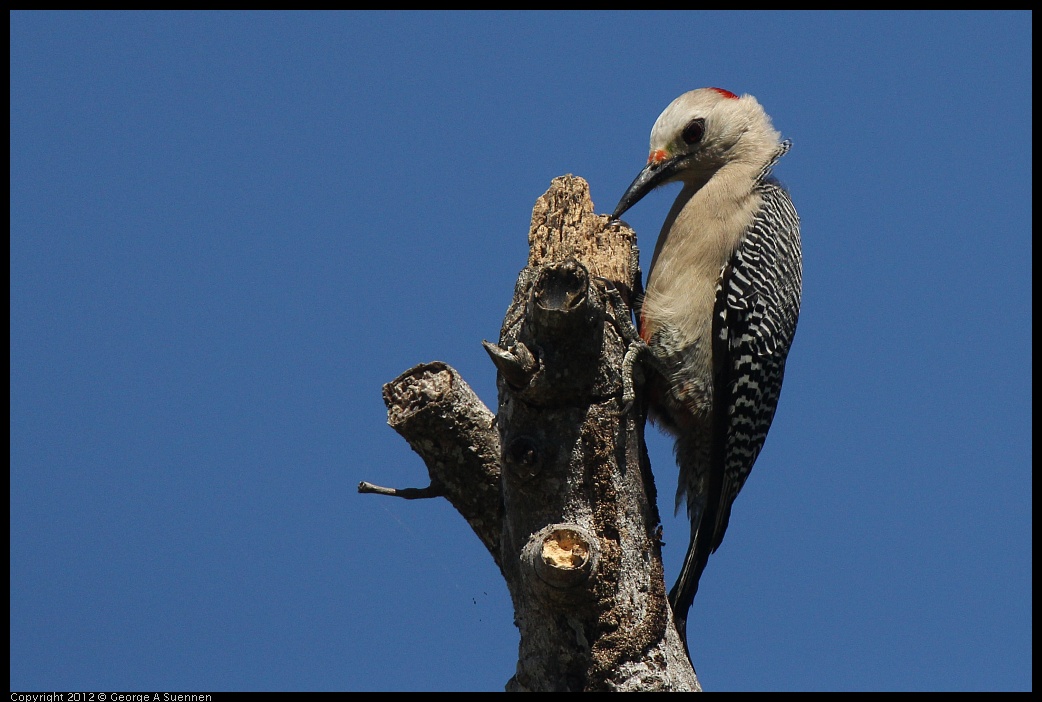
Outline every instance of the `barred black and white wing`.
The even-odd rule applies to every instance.
[[[681,572],[670,594],[678,629],[686,641],[686,617],[708,558],[721,545],[734,502],[762,448],[777,407],[787,357],[795,332],[800,306],[802,267],[799,218],[786,191],[768,175],[773,161],[763,171],[756,184],[763,202],[741,243],[723,269],[718,283],[712,323],[713,389],[712,427],[707,470],[701,471],[702,487],[695,499],[688,502],[692,525],[692,538]],[[775,160],[789,148],[787,143],[780,148]]]
[[[721,478],[718,508],[713,532],[712,551],[719,546],[726,530],[732,506],[763,446],[778,404],[786,359],[795,333],[800,307],[802,263],[798,216],[786,191],[776,181],[764,180],[760,186],[763,204],[747,234],[722,275],[714,315],[714,453],[712,461]]]

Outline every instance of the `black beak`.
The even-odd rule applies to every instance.
[[[624,212],[628,210],[652,190],[662,184],[669,181],[687,166],[687,157],[682,155],[671,159],[649,163],[637,176],[620,200],[611,217],[612,220],[618,220]]]

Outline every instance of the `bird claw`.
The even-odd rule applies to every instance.
[[[647,345],[638,337],[636,341],[631,341],[624,355],[622,366],[622,380],[623,390],[622,394],[623,414],[628,414],[633,408],[636,398],[636,375],[639,371],[639,360],[648,350]]]
[[[633,399],[627,400],[623,397],[623,404],[619,414],[622,416],[627,416],[632,412],[635,402]]]
[[[632,321],[630,307],[624,300],[618,284],[614,281],[601,277],[594,278],[603,286],[611,311],[610,317],[618,333],[628,344],[623,360],[622,369],[622,379],[621,416],[629,416],[636,404],[636,383],[635,375],[638,371],[640,357],[651,350],[640,337]]]

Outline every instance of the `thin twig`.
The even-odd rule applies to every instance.
[[[407,500],[418,499],[425,499],[443,496],[443,493],[440,487],[432,484],[425,488],[410,488],[398,489],[379,486],[365,481],[361,481],[358,486],[358,493],[365,493],[376,494],[399,497]]]

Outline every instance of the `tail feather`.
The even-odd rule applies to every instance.
[[[690,658],[690,650],[687,642],[686,627],[688,614],[698,590],[700,578],[706,566],[709,556],[712,551],[712,545],[701,538],[696,530],[687,550],[682,568],[677,580],[669,594],[669,599],[673,612],[674,622]]]

